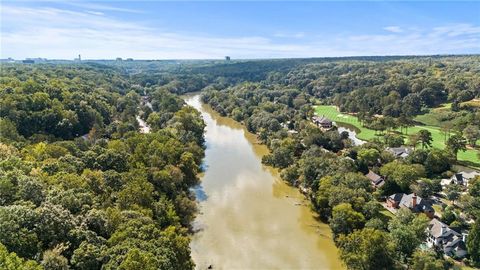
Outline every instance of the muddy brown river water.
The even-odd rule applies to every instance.
[[[310,208],[309,202],[301,195],[297,189],[287,185],[280,179],[277,170],[261,165],[261,157],[269,152],[266,147],[257,143],[254,135],[250,133],[239,123],[229,118],[221,117],[208,106],[201,103],[199,94],[184,97],[187,103],[200,111],[206,124],[206,154],[204,162],[205,172],[201,177],[201,186],[195,190],[200,201],[200,210],[193,226],[199,231],[193,235],[191,244],[192,256],[198,269],[207,269],[210,265],[214,269],[343,269],[331,236],[331,231],[327,225],[316,220],[315,214]]]

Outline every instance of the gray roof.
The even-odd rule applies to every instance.
[[[429,234],[435,238],[435,239],[439,239],[441,244],[443,248],[444,253],[450,256],[452,255],[463,256],[467,253],[467,249],[462,235],[448,227],[445,223],[443,223],[437,219],[433,218],[429,223],[428,228]]]
[[[461,174],[463,179],[465,179],[469,180],[475,178],[476,176],[480,176],[480,172],[474,171],[470,172],[459,172],[459,174]]]
[[[390,196],[388,197],[391,199],[397,202],[400,207],[406,207],[416,212],[420,212],[420,211],[424,212],[428,211],[429,212],[434,212],[434,210],[430,202],[418,196],[417,197],[415,193],[408,194],[402,193],[397,193]],[[413,198],[416,197],[416,204],[417,205],[413,206]]]
[[[456,184],[465,185],[472,179],[478,176],[480,176],[480,172],[474,171],[470,172],[466,172],[463,171],[456,173],[451,177],[447,179],[442,179],[442,185],[448,185],[452,183],[452,181]]]
[[[398,156],[405,157],[409,155],[411,151],[411,149],[407,147],[388,147],[386,150],[390,152],[396,156]]]
[[[311,119],[317,123],[324,124],[332,124],[332,121],[324,116],[315,116]]]
[[[454,236],[461,237],[461,234],[460,234],[448,227],[448,225],[442,222],[435,218],[430,221],[428,226],[430,234],[436,238],[440,238],[440,237],[445,239],[450,238]],[[443,227],[443,231],[442,233],[442,229]]]

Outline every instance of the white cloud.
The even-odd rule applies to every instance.
[[[97,11],[87,10],[86,12],[90,14],[97,15],[101,16],[105,14],[102,12]]]
[[[74,7],[83,8],[88,10],[103,11],[123,12],[124,13],[144,13],[143,11],[135,9],[127,8],[123,8],[110,5],[96,3],[81,1],[83,0],[48,0],[48,2],[55,3],[59,3],[67,5]],[[24,0],[30,2],[36,0]],[[37,1],[41,2],[44,0],[39,0]],[[108,0],[104,2],[108,3]]]
[[[279,32],[272,34],[273,39],[267,37],[249,36],[226,37],[202,35],[195,33],[179,33],[144,24],[116,19],[97,9],[86,9],[82,11],[46,7],[40,8],[32,8],[9,5],[2,5],[1,18],[2,25],[0,58],[10,57],[21,59],[28,57],[38,57],[71,59],[80,53],[82,58],[95,59],[111,59],[117,57],[132,57],[138,59],[182,59],[223,58],[226,54],[236,58],[308,57],[368,55],[437,54],[475,52],[480,52],[480,27],[468,24],[444,25],[429,29],[406,28],[401,32],[392,32],[384,34],[335,35],[318,37],[310,36],[306,40],[304,32],[290,33]]]
[[[455,37],[465,35],[476,35],[474,34],[480,35],[480,26],[473,26],[469,24],[450,24],[452,25],[448,25],[439,27],[435,27],[433,32],[432,35],[446,35],[450,37]]]
[[[403,31],[403,29],[401,27],[397,26],[386,26],[388,27],[384,27],[383,29],[390,32],[397,33],[402,33]]]
[[[288,33],[284,32],[277,32],[272,36],[279,38],[293,38],[297,39],[305,37],[307,35],[303,32]]]

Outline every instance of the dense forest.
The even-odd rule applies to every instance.
[[[448,205],[442,209],[441,221],[459,232],[470,232],[466,242],[469,256],[461,261],[443,257],[442,252],[420,248],[427,239],[428,216],[403,209],[390,216],[381,204],[390,194],[414,192],[425,198],[443,191],[439,181],[455,174],[457,164],[479,166],[473,158],[470,162],[457,160],[458,153],[468,150],[477,154],[480,134],[480,56],[433,56],[429,57],[366,57],[221,61],[103,61],[77,63],[1,64],[0,86],[0,266],[11,269],[192,269],[194,264],[190,257],[189,236],[197,205],[190,188],[197,184],[205,146],[203,137],[204,125],[199,113],[185,104],[177,95],[202,90],[202,100],[222,115],[240,122],[272,151],[263,158],[263,163],[280,169],[282,178],[305,193],[319,217],[330,225],[342,261],[350,269],[447,269],[464,264],[480,266],[480,178],[472,179],[467,190],[453,184],[445,192]],[[339,133],[336,128],[324,130],[313,124],[314,105],[335,105],[340,112],[357,117],[363,127],[375,130],[376,136],[364,144],[356,146],[346,132]],[[407,159],[398,159],[387,148],[408,145],[414,149]],[[428,125],[445,131],[444,147],[435,147]],[[375,189],[366,175],[370,170],[385,177],[385,185]],[[150,133],[141,133],[137,117],[143,119],[152,128]],[[422,129],[413,135],[401,131],[415,125]]]
[[[190,190],[198,181],[197,175],[203,155],[203,122],[198,113],[176,96],[153,87],[148,89],[134,84],[116,70],[107,66],[87,65],[41,65],[27,66],[14,65],[2,67],[0,98],[0,154],[0,269],[136,269],[140,266],[144,269],[191,269],[194,265],[190,257],[189,240],[189,229],[196,210],[195,199]],[[151,92],[153,133],[140,134],[135,116],[142,110],[140,93]],[[162,119],[156,119],[153,114],[162,115]],[[163,106],[165,102],[172,105]]]

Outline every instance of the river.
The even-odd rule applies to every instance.
[[[200,101],[200,95],[185,96],[186,103],[200,111],[206,124],[206,149],[204,163],[205,172],[201,177],[201,186],[196,190],[199,201],[199,213],[193,225],[198,231],[192,237],[191,247],[193,259],[199,269],[207,269],[210,265],[214,269],[343,269],[331,236],[331,231],[327,225],[316,220],[315,214],[310,208],[309,203],[297,189],[287,185],[280,179],[277,170],[261,165],[261,157],[269,152],[266,147],[257,143],[254,135],[250,133],[240,124],[229,118],[222,117]]]

